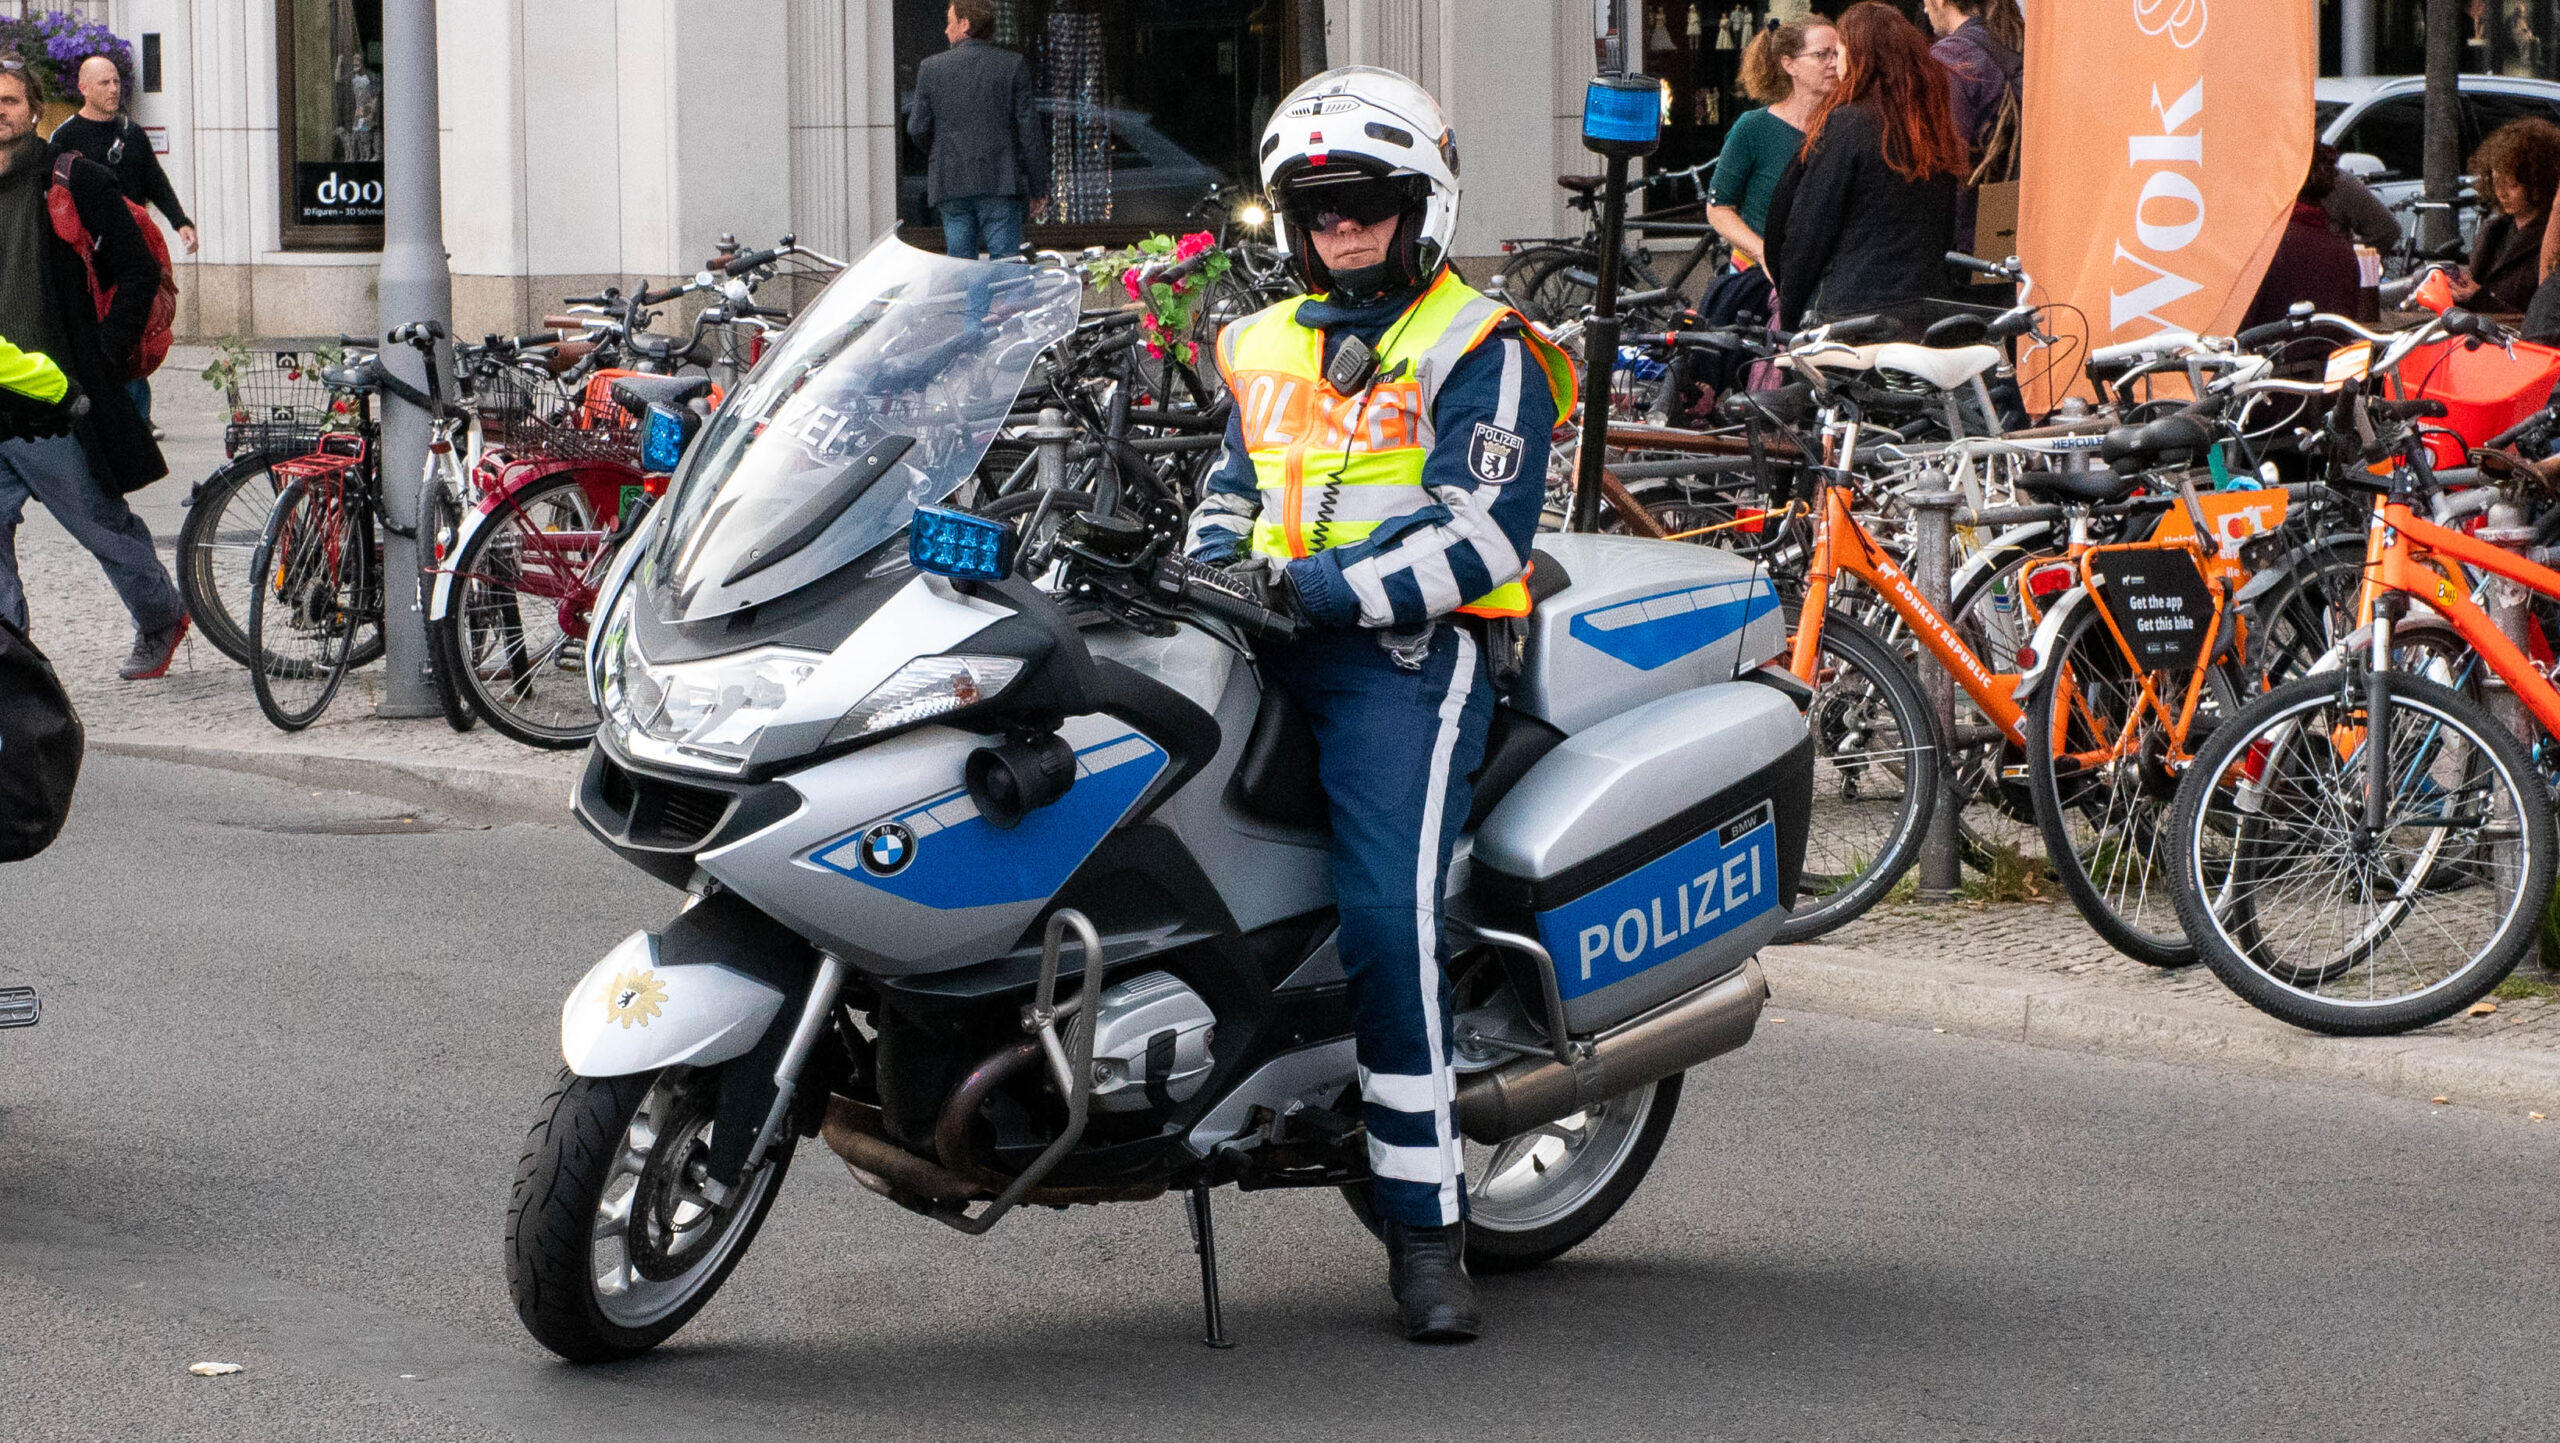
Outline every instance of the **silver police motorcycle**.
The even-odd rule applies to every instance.
[[[633,934],[592,967],[562,1005],[563,1069],[525,1143],[507,1221],[510,1288],[531,1333],[572,1361],[626,1358],[664,1341],[707,1302],[753,1241],[803,1137],[820,1137],[862,1187],[964,1233],[983,1233],[1013,1210],[1187,1196],[1213,1341],[1220,1341],[1208,1200],[1215,1186],[1336,1188],[1369,1221],[1352,1031],[1334,933],[1325,808],[1305,721],[1257,682],[1252,646],[1289,628],[1214,571],[1184,563],[1169,527],[1085,514],[1030,534],[965,512],[973,473],[1043,353],[1076,329],[1081,283],[1068,269],[934,257],[885,240],[835,281],[696,438],[667,496],[609,577],[588,659],[602,722],[574,803],[583,825],[633,864],[688,894],[664,929]],[[1769,581],[1730,553],[1620,537],[1542,536],[1533,616],[1498,637],[1505,686],[1446,900],[1471,1264],[1480,1272],[1542,1264],[1596,1232],[1632,1194],[1663,1142],[1687,1069],[1747,1042],[1767,994],[1755,956],[1787,913],[1805,846],[1813,754]]]

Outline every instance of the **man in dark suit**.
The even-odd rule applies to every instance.
[[[919,64],[906,125],[908,135],[928,150],[927,198],[941,216],[948,253],[966,258],[1015,256],[1022,245],[1026,196],[1035,216],[1046,212],[1047,171],[1044,141],[1034,105],[1030,69],[1022,56],[987,42],[996,20],[991,0],[950,0],[945,33],[952,48]]]

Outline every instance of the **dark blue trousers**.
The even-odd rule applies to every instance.
[[[1308,716],[1318,740],[1320,773],[1332,814],[1334,882],[1340,914],[1339,950],[1348,978],[1377,1211],[1383,1216],[1421,1227],[1454,1223],[1464,1215],[1462,1156],[1454,1119],[1449,1024],[1451,996],[1441,910],[1452,848],[1471,804],[1470,778],[1481,763],[1494,700],[1487,663],[1473,636],[1461,627],[1443,624],[1419,672],[1401,669],[1368,630],[1323,630],[1264,653],[1264,674]]]

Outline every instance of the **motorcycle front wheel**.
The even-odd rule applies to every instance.
[[[509,1284],[520,1318],[538,1342],[573,1363],[607,1362],[637,1356],[673,1335],[705,1305],[739,1261],[761,1226],[790,1162],[789,1137],[724,1207],[705,1197],[706,1167],[720,1092],[718,1071],[677,1067],[628,1077],[584,1078],[563,1069],[526,1139],[511,1197],[506,1238]]]
[[[1491,1146],[1464,1143],[1467,1222],[1465,1257],[1469,1270],[1480,1275],[1520,1271],[1549,1262],[1592,1236],[1614,1216],[1641,1183],[1659,1151],[1674,1114],[1685,1074],[1676,1074],[1602,1101],[1563,1119]],[[1344,1187],[1344,1198],[1373,1234],[1380,1232],[1368,1182]]]

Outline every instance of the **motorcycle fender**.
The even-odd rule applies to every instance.
[[[2092,599],[2086,587],[2075,587],[2067,592],[2045,613],[2032,639],[2031,646],[2035,654],[2035,662],[2022,675],[2014,691],[2015,700],[2021,708],[2028,706],[2051,674],[2053,652],[2064,627]]]
[[[561,1050],[570,1070],[586,1077],[625,1076],[679,1064],[705,1066],[732,1060],[752,1050],[768,1030],[786,998],[780,989],[716,962],[660,965],[658,936],[641,930],[626,938],[590,969],[564,1003],[561,1016]]]

